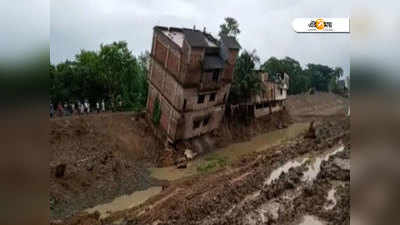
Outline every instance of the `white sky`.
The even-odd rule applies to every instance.
[[[192,28],[194,24],[198,30],[206,26],[207,31],[217,36],[220,24],[224,22],[224,18],[230,16],[238,20],[241,33],[238,38],[241,45],[244,49],[251,50],[255,49],[263,62],[272,56],[279,58],[289,56],[299,61],[303,66],[308,63],[319,63],[334,67],[339,66],[343,68],[345,75],[349,74],[350,60],[350,34],[299,34],[294,32],[291,26],[292,20],[297,17],[350,17],[350,6],[348,1],[292,0],[226,0],[220,1],[212,0],[80,0],[51,0],[50,11],[51,15],[50,24],[50,51],[52,63],[58,63],[67,59],[72,59],[81,49],[92,50],[98,50],[100,43],[110,43],[114,41],[124,40],[128,42],[128,47],[136,54],[150,49],[152,38],[152,29],[156,25]]]

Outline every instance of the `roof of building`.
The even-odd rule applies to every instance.
[[[185,36],[185,38],[192,47],[218,47],[216,39],[214,39],[211,35],[204,32],[198,31],[200,30],[187,29],[183,29],[183,32]]]
[[[222,69],[224,66],[224,61],[221,57],[217,56],[206,56],[204,57],[204,61],[203,68],[206,69]]]
[[[208,48],[215,48],[219,47],[222,42],[224,44],[222,45],[228,49],[240,49],[241,47],[237,41],[235,37],[231,37],[225,36],[219,41],[215,38],[209,33],[194,29],[170,27],[156,26],[153,28],[162,32],[167,35],[167,36],[181,47],[182,47],[182,34],[184,37],[184,39],[188,41],[189,45],[193,47]]]
[[[223,36],[222,35],[221,40],[227,48],[232,49],[240,49],[241,47],[239,43],[237,41],[235,37],[226,36]]]

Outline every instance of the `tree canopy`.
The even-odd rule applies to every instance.
[[[279,72],[280,74],[287,73],[290,78],[289,94],[297,94],[305,92],[312,88],[318,91],[328,91],[335,90],[337,81],[339,78],[343,76],[343,69],[339,67],[335,68],[330,67],[325,65],[315,64],[307,64],[305,69],[302,68],[299,62],[292,58],[286,57],[282,59],[278,59],[274,57],[269,58],[261,67],[264,71],[268,72],[271,78],[274,78]]]
[[[234,104],[241,102],[246,102],[250,99],[252,95],[259,94],[263,89],[262,82],[260,78],[255,71],[255,66],[260,60],[255,51],[251,52],[244,50],[237,59],[235,66],[233,80],[231,88],[229,101]]]
[[[220,30],[219,35],[220,37],[225,36],[237,37],[238,34],[240,34],[239,24],[237,20],[231,17],[226,17],[224,23],[220,25]]]
[[[125,109],[141,110],[146,105],[147,91],[147,63],[148,52],[136,57],[129,50],[126,42],[121,41],[110,44],[101,45],[99,51],[89,51],[83,50],[75,56],[75,60],[71,61],[68,60],[57,65],[50,65],[50,98],[53,103],[69,101],[72,102],[87,99],[91,102],[101,101],[103,98],[105,101],[112,102],[122,100]]]

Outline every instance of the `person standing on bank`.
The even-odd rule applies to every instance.
[[[102,112],[105,112],[105,105],[104,98],[101,103]]]
[[[97,100],[96,105],[96,109],[98,115],[100,111],[100,104]]]

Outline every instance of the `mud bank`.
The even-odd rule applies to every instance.
[[[129,194],[137,190],[142,190],[155,185],[160,185],[158,180],[152,179],[146,168],[157,163],[161,150],[162,145],[153,138],[142,116],[134,114],[120,113],[122,114],[111,114],[70,117],[50,120],[50,144],[51,148],[50,169],[50,184],[49,191],[50,219],[61,219],[96,205],[108,202],[118,196]]]
[[[143,204],[128,210],[113,213],[107,218],[99,221],[103,224],[260,224],[264,222],[270,224],[301,224],[305,221],[315,221],[324,224],[349,224],[349,209],[350,167],[348,166],[350,153],[350,147],[349,120],[337,120],[333,121],[327,121],[317,126],[317,139],[306,139],[301,136],[282,145],[273,147],[270,151],[250,154],[233,163],[231,167],[206,176],[198,176],[178,182],[173,183],[158,195],[150,199]],[[268,180],[273,172],[283,166],[288,162],[300,158],[307,158],[304,163],[297,165],[280,174],[268,184]],[[319,171],[311,180],[304,179],[304,175],[315,165],[319,165]],[[330,206],[334,201],[329,199],[329,193],[334,187],[335,204]],[[344,144],[343,152],[334,150],[340,143]]]

